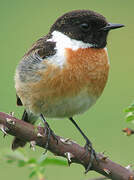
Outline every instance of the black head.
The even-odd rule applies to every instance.
[[[94,48],[104,48],[106,45],[107,41],[107,37],[109,30],[121,27],[122,27],[125,25],[108,23],[105,17],[93,11],[87,10],[76,10],[67,13],[57,19],[57,20],[53,25],[50,30],[51,33],[56,30],[63,33],[69,37],[73,39],[83,41],[83,42],[92,44]]]

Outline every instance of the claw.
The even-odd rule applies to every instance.
[[[93,161],[95,159],[97,163],[99,163],[98,159],[99,160],[97,157],[95,150],[93,148],[91,143],[87,141],[85,146],[83,147],[86,149],[86,153],[87,155],[89,151],[90,153],[90,160],[88,165],[85,171],[85,174],[89,171],[91,170]]]
[[[43,154],[46,154],[48,149],[50,138],[51,135],[57,142],[58,145],[58,138],[57,137],[51,129],[47,123],[45,123],[46,127],[45,128],[46,132],[45,135],[47,132],[47,141],[45,147],[46,150],[45,151]]]
[[[47,154],[46,153],[48,149],[49,141],[50,139],[51,131],[48,125],[46,123],[47,136],[47,141],[45,147],[46,150],[45,151],[43,154]]]
[[[42,114],[40,115],[45,125],[45,129],[44,127],[45,131],[45,134],[47,134],[47,141],[45,147],[46,150],[45,151],[43,154],[46,154],[49,144],[51,134],[52,136],[56,141],[57,139],[57,145],[58,143],[58,139],[56,135],[54,133],[49,126],[49,125],[45,119],[46,118],[42,115],[44,114]]]
[[[93,150],[94,149],[90,150],[90,159],[89,163],[85,171],[85,175],[89,170],[90,172],[92,165],[92,163],[95,157],[94,154]],[[88,153],[89,151],[88,147],[86,150],[87,152],[85,153]]]

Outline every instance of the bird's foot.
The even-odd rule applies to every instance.
[[[46,153],[48,149],[50,139],[51,135],[55,141],[56,139],[58,145],[58,139],[54,132],[52,130],[49,126],[49,125],[46,121],[44,122],[45,126],[45,136],[47,133],[47,139],[45,147],[46,150],[45,151],[43,154],[47,154]]]
[[[86,143],[84,147],[86,151],[86,156],[90,151],[90,158],[87,168],[86,166],[85,175],[90,169],[91,171],[92,165],[92,164],[94,160],[95,159],[98,164],[98,160],[97,155],[95,151],[92,146],[91,142],[90,142],[87,138]]]

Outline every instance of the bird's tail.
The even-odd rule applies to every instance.
[[[34,124],[38,118],[38,116],[36,116],[32,113],[28,111],[24,110],[24,112],[22,116],[22,120],[29,123]],[[26,145],[26,141],[23,140],[16,137],[13,139],[12,146],[12,150],[15,150],[19,147],[24,147]]]

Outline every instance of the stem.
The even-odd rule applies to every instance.
[[[43,127],[39,127],[33,126],[33,125],[26,122],[20,120],[5,113],[1,112],[0,113],[0,128],[2,131],[7,133],[13,136],[15,136],[23,140],[23,141],[32,142],[33,146],[35,144],[43,148],[45,148],[45,144],[47,141],[47,135],[44,134],[44,129]],[[68,159],[69,164],[72,163],[77,163],[82,165],[86,168],[88,166],[90,159],[91,154],[86,152],[85,148],[68,139],[63,139],[62,137],[58,136],[57,135],[58,142],[52,137],[54,136],[50,136],[49,147],[48,145],[48,150],[55,154],[55,155],[65,157]],[[102,154],[97,154],[98,163],[94,159],[92,166],[92,170],[93,170],[113,180],[134,180],[134,173],[128,169],[112,161],[106,157]]]

